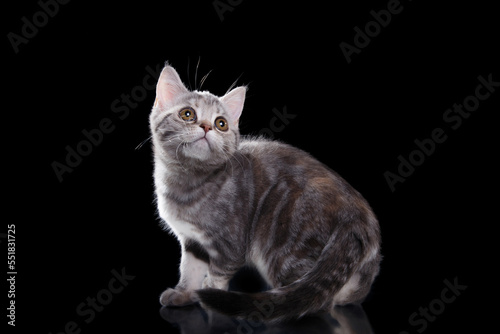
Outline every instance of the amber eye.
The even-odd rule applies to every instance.
[[[228,129],[228,125],[226,120],[222,117],[218,117],[215,121],[215,127],[221,131],[227,131]]]
[[[191,108],[183,108],[179,113],[180,118],[187,122],[191,122],[196,121],[196,115],[195,111]]]

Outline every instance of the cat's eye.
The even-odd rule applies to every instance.
[[[187,122],[191,122],[196,121],[196,115],[195,111],[191,108],[183,108],[179,113],[179,117],[183,120]]]
[[[215,127],[221,131],[227,131],[228,129],[228,124],[226,120],[222,117],[218,117],[215,121]]]

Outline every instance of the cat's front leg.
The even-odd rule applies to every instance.
[[[182,251],[180,267],[180,279],[175,288],[169,288],[162,293],[160,297],[160,303],[165,306],[183,306],[192,304],[198,301],[194,293],[194,291],[201,288],[208,271],[209,256],[203,250],[195,241],[188,240],[182,244]]]

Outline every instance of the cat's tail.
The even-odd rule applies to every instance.
[[[380,260],[379,249],[379,240],[365,231],[353,231],[346,226],[339,228],[330,238],[313,268],[301,278],[288,285],[263,292],[250,294],[213,289],[204,289],[196,291],[202,305],[209,308],[232,317],[245,318],[253,321],[274,322],[297,319],[307,314],[331,310],[333,306],[362,301],[369,291],[371,284],[377,273]]]

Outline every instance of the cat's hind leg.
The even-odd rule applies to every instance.
[[[182,243],[182,251],[180,267],[180,279],[175,288],[169,288],[162,293],[160,297],[160,303],[165,306],[184,306],[197,302],[197,298],[193,291],[201,288],[208,271],[209,265],[209,257],[205,250],[194,240],[187,240]]]

